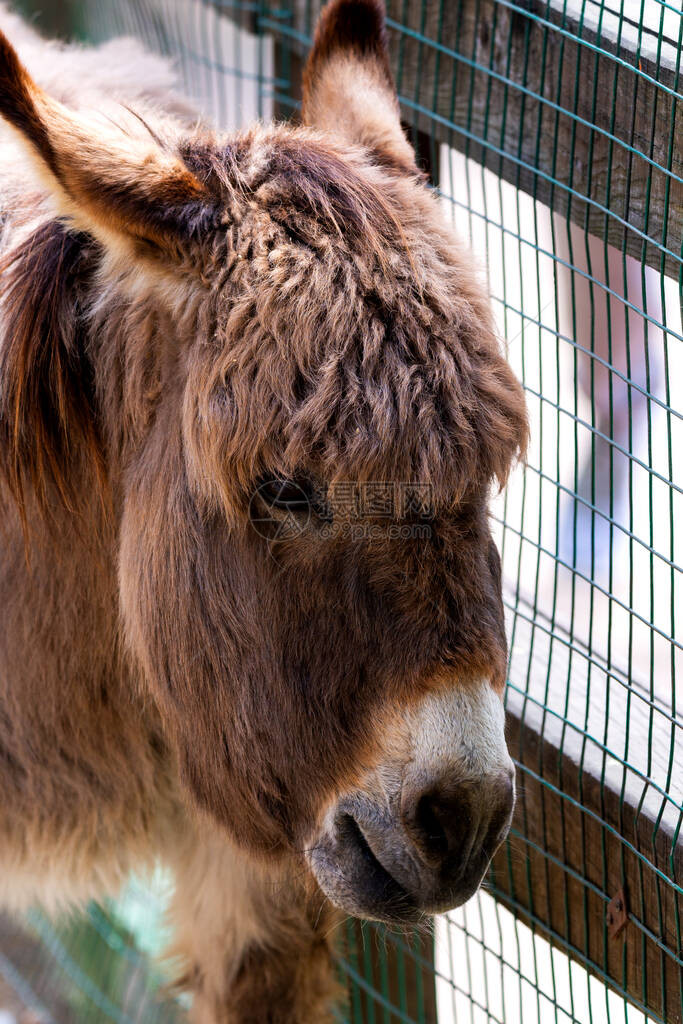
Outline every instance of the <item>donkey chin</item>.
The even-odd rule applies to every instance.
[[[504,740],[504,712],[500,698],[486,680],[475,685],[424,699],[387,732],[392,740],[391,754],[366,776],[358,788],[340,795],[325,811],[321,826],[309,845],[308,862],[322,890],[337,907],[353,915],[391,923],[407,923],[460,906],[477,891],[493,855],[509,832],[515,797],[514,768]]]

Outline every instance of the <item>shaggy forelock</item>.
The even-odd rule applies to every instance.
[[[196,427],[207,426],[217,457],[246,488],[263,472],[314,471],[327,482],[342,479],[428,481],[436,500],[448,504],[485,487],[494,475],[502,484],[512,461],[526,443],[526,419],[519,388],[502,356],[488,305],[470,262],[442,225],[443,213],[419,180],[394,174],[373,164],[363,150],[339,152],[312,132],[260,128],[241,137],[228,151],[185,155],[193,170],[203,164],[207,178],[220,177],[226,190],[227,225],[217,301],[217,333],[212,346],[204,350],[189,388]]]

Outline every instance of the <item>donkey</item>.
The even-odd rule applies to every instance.
[[[128,874],[162,859],[175,874],[174,941],[195,1022],[301,1024],[327,1020],[333,986],[333,931],[338,911],[400,925],[457,906],[472,895],[509,827],[515,792],[501,697],[507,667],[499,558],[489,530],[487,503],[493,481],[502,485],[528,439],[524,396],[502,353],[485,288],[466,250],[453,235],[403,133],[388,61],[382,0],[333,0],[322,12],[304,77],[302,125],[260,124],[226,138],[189,120],[187,106],[172,91],[166,65],[115,42],[96,52],[48,45],[5,10],[0,38],[0,506],[0,904],[15,910],[37,901],[51,910],[116,891]]]

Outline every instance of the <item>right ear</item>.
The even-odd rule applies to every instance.
[[[174,256],[180,247],[213,213],[215,208],[197,177],[136,116],[122,110],[129,122],[124,129],[96,115],[73,111],[47,95],[31,78],[7,39],[0,31],[0,115],[15,130],[38,175],[57,202],[58,210],[74,221],[76,227],[92,234],[107,247],[123,244],[152,252]]]
[[[342,135],[348,142],[361,144],[373,152],[379,162],[396,170],[414,175],[418,173],[413,150],[401,128],[398,100],[390,69],[386,34],[384,5],[382,0],[332,0],[322,11],[317,24],[314,43],[303,74],[303,119],[305,123]]]

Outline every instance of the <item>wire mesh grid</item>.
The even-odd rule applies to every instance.
[[[404,122],[448,216],[473,248],[487,277],[509,356],[526,389],[532,425],[530,457],[493,505],[503,563],[511,653],[507,691],[511,748],[518,767],[519,802],[511,837],[494,862],[485,890],[462,909],[436,921],[435,935],[397,935],[349,922],[339,951],[350,998],[339,1019],[386,1024],[396,1021],[593,1022],[680,1022],[683,1018],[682,876],[683,726],[681,608],[683,485],[683,336],[681,321],[683,182],[680,71],[683,31],[680,3],[641,0],[392,0],[387,4],[392,59]],[[77,5],[80,33],[94,40],[126,32],[176,59],[184,82],[205,116],[226,129],[259,117],[298,115],[302,66],[320,5],[312,0],[278,4],[222,0],[87,0]],[[149,922],[163,904],[163,884],[136,893],[144,912],[131,918],[131,895],[107,909],[92,906],[84,920],[57,926],[34,914],[23,933],[32,956],[17,964],[0,958],[0,971],[55,1020],[176,1020],[183,1006],[160,995],[161,977],[150,956],[162,940],[149,937]]]

